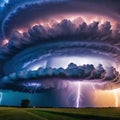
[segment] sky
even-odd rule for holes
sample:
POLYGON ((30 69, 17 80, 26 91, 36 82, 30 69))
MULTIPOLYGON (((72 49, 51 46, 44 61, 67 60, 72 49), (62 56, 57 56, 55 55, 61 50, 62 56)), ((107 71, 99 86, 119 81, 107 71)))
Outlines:
POLYGON ((120 98, 120 50, 120 23, 119 25, 120 17, 120 0, 92 0, 94 1, 86 0, 16 0, 2 0, 0 3, 0 94, 0 99, 1 105, 6 105, 19 106, 22 99, 30 99, 30 106, 36 106, 67 107, 106 107, 110 106, 115 107, 120 107, 119 97, 120 98), (107 103, 103 96, 106 96, 111 101, 107 103))

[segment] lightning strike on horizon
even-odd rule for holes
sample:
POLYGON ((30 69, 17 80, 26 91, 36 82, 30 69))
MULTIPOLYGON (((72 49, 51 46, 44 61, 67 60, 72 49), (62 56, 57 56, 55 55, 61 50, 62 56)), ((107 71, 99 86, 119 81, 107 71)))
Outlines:
POLYGON ((80 106, 81 97, 81 93, 80 89, 81 87, 81 83, 79 82, 77 82, 77 95, 76 104, 76 108, 79 108, 80 106))
POLYGON ((118 93, 117 89, 114 89, 113 92, 114 92, 115 100, 115 107, 119 107, 118 103, 119 105, 118 93))
POLYGON ((4 93, 0 92, 0 105, 2 101, 2 96, 3 94, 4 93))

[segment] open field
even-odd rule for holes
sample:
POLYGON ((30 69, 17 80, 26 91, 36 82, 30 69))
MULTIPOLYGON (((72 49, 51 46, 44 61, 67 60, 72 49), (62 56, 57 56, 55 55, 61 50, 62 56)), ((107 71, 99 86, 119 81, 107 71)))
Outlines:
POLYGON ((28 108, 24 109, 20 108, 0 107, 0 120, 120 120, 120 108, 83 108, 79 109, 71 108, 28 108))

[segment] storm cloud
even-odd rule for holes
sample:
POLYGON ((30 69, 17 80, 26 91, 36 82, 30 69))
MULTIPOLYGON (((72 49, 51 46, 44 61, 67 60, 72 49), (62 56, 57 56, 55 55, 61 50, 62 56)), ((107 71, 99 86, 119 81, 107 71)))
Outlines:
MULTIPOLYGON (((11 36, 8 44, 7 44, 1 48, 0 57, 2 59, 8 59, 6 58, 15 54, 13 53, 17 53, 25 49, 31 45, 34 46, 38 44, 42 44, 42 42, 46 42, 46 43, 52 40, 53 41, 63 41, 67 39, 67 40, 72 41, 77 40, 81 42, 92 43, 97 45, 98 42, 100 47, 104 40, 104 45, 109 48, 104 48, 102 49, 106 49, 107 52, 109 52, 109 49, 112 54, 112 50, 113 50, 113 54, 117 55, 117 53, 119 57, 119 41, 120 35, 119 30, 112 30, 109 22, 107 22, 99 26, 99 22, 94 22, 89 25, 86 24, 88 23, 83 23, 77 26, 76 26, 69 20, 65 19, 58 23, 59 24, 54 24, 52 28, 50 28, 46 29, 45 27, 41 25, 37 25, 22 34, 16 31, 11 36), (112 47, 111 51, 110 49, 112 47)), ((87 48, 87 45, 86 46, 87 48)))
MULTIPOLYGON (((105 22, 104 24, 100 24, 99 26, 99 22, 94 22, 88 25, 89 24, 85 23, 80 24, 77 26, 69 20, 65 19, 59 23, 53 24, 53 26, 49 28, 47 28, 41 25, 36 25, 34 26, 26 32, 25 32, 22 34, 18 32, 17 31, 12 34, 9 41, 5 46, 1 47, 0 52, 0 59, 1 63, 6 61, 8 62, 12 58, 20 53, 20 52, 25 50, 28 48, 34 47, 40 45, 41 51, 42 51, 47 54, 50 52, 48 51, 55 51, 55 48, 60 50, 60 48, 62 52, 63 48, 75 48, 75 46, 77 51, 77 48, 82 48, 79 53, 84 54, 92 53, 96 53, 105 56, 109 56, 117 63, 119 63, 120 59, 120 52, 119 43, 120 35, 119 30, 113 30, 112 31, 110 22, 105 22), (58 47, 57 43, 58 41, 59 45, 58 47), (66 44, 61 44, 64 42, 66 44), (65 42, 68 41, 68 44, 65 42), (55 43, 56 41, 56 45, 55 43)), ((40 48, 38 47, 34 48, 31 49, 33 49, 32 51, 36 50, 40 48)), ((31 53, 30 53, 31 55, 33 54, 31 53)), ((42 52, 41 55, 43 54, 42 52)))
POLYGON ((96 0, 92 1, 86 0, 87 1, 81 0, 80 2, 77 0, 55 0, 50 0, 46 1, 40 0, 23 0, 25 1, 18 0, 17 2, 13 0, 9 0, 9 2, 5 5, 3 10, 2 11, 3 14, 1 14, 1 22, 2 30, 1 30, 4 35, 4 36, 9 37, 14 30, 20 28, 26 28, 30 27, 30 24, 39 20, 44 21, 49 18, 57 15, 74 13, 78 13, 82 14, 83 13, 98 14, 104 16, 109 16, 117 21, 119 21, 119 0, 115 0, 117 1, 115 2, 112 0, 104 2, 104 0, 101 0, 99 5, 98 3, 99 1, 100 0, 96 0), (22 19, 20 18, 24 18, 24 22, 22 19), (107 5, 108 7, 105 6, 107 5), (90 6, 92 7, 89 7, 90 6))
MULTIPOLYGON (((62 68, 44 68, 46 69, 40 68, 35 71, 21 71, 16 73, 12 73, 7 76, 3 77, 1 81, 1 85, 5 87, 2 88, 6 89, 10 89, 11 90, 27 92, 33 87, 37 87, 39 89, 35 91, 38 92, 44 89, 46 90, 48 88, 49 90, 52 86, 53 89, 58 87, 61 82, 59 81, 62 81, 62 85, 65 81, 92 81, 90 82, 94 81, 98 83, 103 82, 103 83, 107 81, 107 82, 111 82, 111 84, 107 85, 106 88, 105 87, 105 85, 100 87, 100 86, 97 88, 101 89, 111 89, 111 85, 113 85, 114 83, 114 87, 115 89, 115 84, 118 83, 119 82, 120 75, 116 70, 116 69, 112 67, 108 68, 109 70, 109 72, 104 69, 102 65, 99 65, 99 66, 95 68, 93 65, 89 65, 77 66, 76 64, 72 63, 70 63, 66 69, 62 68), (25 91, 22 90, 21 88, 25 86, 25 85, 27 86, 28 85, 29 86, 27 90, 25 91), (57 84, 55 83, 58 82, 57 84)), ((61 86, 61 89, 64 88, 64 84, 62 88, 61 86)), ((117 88, 118 86, 118 84, 116 86, 117 88)))
MULTIPOLYGON (((24 82, 33 81, 40 81, 39 79, 67 78, 71 81, 75 78, 81 80, 96 80, 102 82, 109 82, 115 87, 119 87, 119 72, 117 72, 117 68, 111 64, 106 68, 102 67, 105 65, 101 65, 97 67, 93 65, 88 65, 78 66, 75 64, 69 65, 68 68, 52 68, 48 67, 44 68, 40 68, 35 71, 30 71, 29 69, 33 64, 33 66, 41 61, 51 58, 55 56, 69 56, 76 55, 97 57, 105 59, 105 58, 109 59, 115 63, 119 69, 120 57, 120 45, 119 41, 120 37, 119 16, 119 7, 118 5, 119 1, 110 1, 105 3, 101 0, 101 4, 96 4, 100 1, 96 0, 93 2, 85 1, 87 2, 82 1, 80 2, 76 0, 74 1, 70 0, 66 1, 65 0, 59 1, 48 1, 46 2, 37 0, 33 1, 18 1, 17 3, 11 0, 2 8, 1 13, 1 19, 0 24, 1 28, 0 33, 1 31, 1 43, 5 42, 5 38, 8 39, 8 43, 4 45, 1 44, 0 53, 0 71, 1 85, 3 89, 12 89, 12 86, 15 86, 14 90, 18 90, 16 86, 20 86, 18 91, 20 91, 24 82), (87 24, 87 20, 82 17, 82 14, 93 14, 90 16, 103 16, 106 21, 101 22, 101 21, 94 20, 87 24), (65 15, 69 14, 74 17, 75 13, 80 15, 72 21, 69 17, 65 19, 65 15), (105 8, 107 4, 110 7, 105 8), (48 24, 43 23, 49 21, 48 24), (58 16, 61 18, 58 21, 58 16), (108 20, 105 18, 110 18, 108 20), (21 19, 24 18, 24 20, 21 19)), ((111 85, 107 87, 104 88, 110 89, 111 85)))

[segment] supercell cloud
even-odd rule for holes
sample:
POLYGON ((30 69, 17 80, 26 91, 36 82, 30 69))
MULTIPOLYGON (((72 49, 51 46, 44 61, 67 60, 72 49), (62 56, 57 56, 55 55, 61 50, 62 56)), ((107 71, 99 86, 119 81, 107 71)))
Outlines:
POLYGON ((86 81, 90 83, 95 84, 95 89, 106 90, 110 90, 120 88, 120 76, 119 72, 120 68, 120 23, 119 25, 120 17, 120 13, 119 0, 113 1, 115 0, 106 0, 106 2, 97 0, 92 1, 86 0, 87 1, 81 0, 82 1, 74 0, 56 0, 49 0, 45 1, 41 0, 17 0, 19 1, 11 0, 5 1, 3 0, 0 4, 0 71, 0 88, 6 90, 10 90, 24 92, 28 92, 35 87, 34 91, 39 93, 51 89, 66 89, 74 82, 86 83, 86 81))

